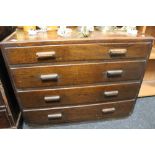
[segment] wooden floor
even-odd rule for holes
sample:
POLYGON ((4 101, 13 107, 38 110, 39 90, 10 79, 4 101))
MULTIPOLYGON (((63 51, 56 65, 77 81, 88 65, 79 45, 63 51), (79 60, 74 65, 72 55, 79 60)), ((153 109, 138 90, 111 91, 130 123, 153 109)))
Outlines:
POLYGON ((155 59, 155 47, 153 47, 151 52, 150 59, 155 59))
POLYGON ((142 84, 139 94, 138 98, 139 97, 153 96, 155 95, 155 81, 144 81, 142 84))

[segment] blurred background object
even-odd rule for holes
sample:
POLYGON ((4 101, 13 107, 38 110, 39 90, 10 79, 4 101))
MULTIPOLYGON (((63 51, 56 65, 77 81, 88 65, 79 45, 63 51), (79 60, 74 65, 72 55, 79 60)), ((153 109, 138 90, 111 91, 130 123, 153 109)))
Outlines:
MULTIPOLYGON (((21 124, 21 115, 18 104, 17 103, 13 89, 11 85, 11 82, 8 76, 8 73, 3 59, 1 51, 0 52, 0 128, 20 128, 21 124)), ((15 31, 16 27, 12 26, 0 26, 0 41, 2 40, 14 31, 15 31)))
POLYGON ((36 30, 36 26, 23 26, 23 30, 26 32, 28 32, 30 30, 36 30))

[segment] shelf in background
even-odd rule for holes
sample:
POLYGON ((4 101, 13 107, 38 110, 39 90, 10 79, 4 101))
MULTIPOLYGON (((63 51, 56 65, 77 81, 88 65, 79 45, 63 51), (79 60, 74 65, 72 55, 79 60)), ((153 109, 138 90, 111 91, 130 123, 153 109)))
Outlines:
POLYGON ((155 80, 153 81, 143 81, 143 83, 142 83, 140 91, 138 97, 154 96, 155 94, 155 80))

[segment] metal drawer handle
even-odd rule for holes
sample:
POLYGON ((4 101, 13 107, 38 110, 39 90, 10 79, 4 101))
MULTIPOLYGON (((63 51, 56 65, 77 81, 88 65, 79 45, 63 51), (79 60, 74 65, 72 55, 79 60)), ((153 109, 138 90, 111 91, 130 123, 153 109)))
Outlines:
POLYGON ((60 101, 60 96, 45 96, 44 98, 45 102, 56 102, 60 101))
POLYGON ((118 95, 119 91, 117 90, 113 91, 106 91, 104 92, 104 96, 109 97, 119 96, 118 95))
POLYGON ((48 117, 49 120, 58 119, 62 118, 62 113, 57 113, 55 114, 49 114, 48 117))
POLYGON ((113 106, 113 108, 110 108, 102 109, 103 114, 104 113, 111 113, 115 111, 116 110, 113 106))
POLYGON ((110 56, 125 56, 127 52, 127 49, 110 49, 109 52, 110 56))
POLYGON ((123 71, 124 70, 109 70, 111 71, 107 71, 107 77, 117 77, 122 75, 123 71))
POLYGON ((41 75, 40 77, 42 81, 48 81, 52 80, 53 81, 57 81, 58 79, 58 74, 50 74, 46 75, 41 75))
POLYGON ((37 52, 36 55, 38 59, 42 59, 51 58, 55 58, 55 53, 56 55, 55 51, 50 51, 52 52, 37 52))

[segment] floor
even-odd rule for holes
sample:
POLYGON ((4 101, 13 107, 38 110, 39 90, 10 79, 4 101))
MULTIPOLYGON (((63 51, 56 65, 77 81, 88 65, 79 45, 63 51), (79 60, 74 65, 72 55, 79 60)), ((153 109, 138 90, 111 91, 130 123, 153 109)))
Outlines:
POLYGON ((38 126, 31 126, 27 124, 24 123, 23 126, 24 129, 32 129, 36 128, 51 129, 147 129, 154 129, 155 127, 155 97, 146 97, 144 98, 139 98, 137 101, 132 115, 128 117, 122 119, 112 120, 103 120, 95 122, 96 121, 90 122, 75 123, 69 124, 54 125, 38 126))

